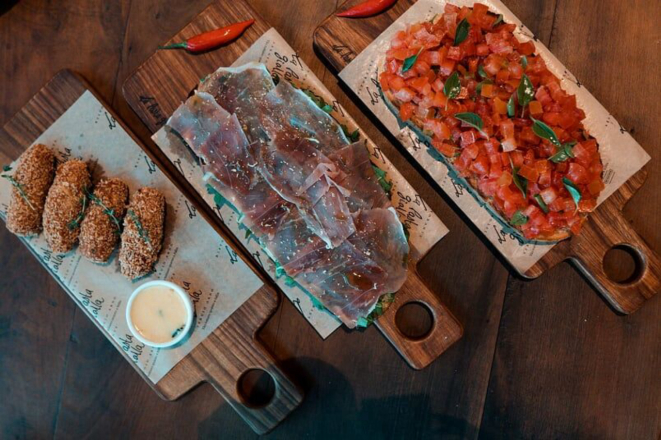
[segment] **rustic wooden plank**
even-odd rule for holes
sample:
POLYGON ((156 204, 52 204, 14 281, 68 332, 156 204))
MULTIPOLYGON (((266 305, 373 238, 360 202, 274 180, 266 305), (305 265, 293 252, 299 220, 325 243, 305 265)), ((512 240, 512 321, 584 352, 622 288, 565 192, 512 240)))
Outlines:
MULTIPOLYGON (((274 360, 254 340, 255 333, 277 308, 278 296, 272 288, 265 285, 259 290, 205 340, 201 343, 156 384, 150 384, 164 399, 175 400, 202 381, 210 382, 257 433, 263 433, 270 430, 300 403, 302 395, 297 388, 275 364, 274 360), (247 405, 238 390, 237 384, 244 373, 254 367, 268 372, 275 382, 275 394, 270 403, 260 409, 247 405)), ((83 93, 88 90, 95 94, 83 80, 71 72, 66 70, 59 73, 50 81, 3 127, 0 139, 3 144, 21 145, 26 149, 38 135, 55 121, 83 93)), ((117 346, 127 361, 133 365, 128 355, 117 346)), ((122 127, 126 129, 119 117, 110 111, 122 127)), ((146 380, 146 376, 136 368, 137 372, 146 380)), ((98 328, 108 337, 104 329, 98 328)))
MULTIPOLYGON (((521 275, 530 278, 535 278, 561 261, 570 259, 592 284, 611 304, 615 309, 623 313, 631 313, 637 310, 649 299, 661 290, 661 258, 629 225, 621 213, 623 204, 636 192, 644 180, 647 172, 644 168, 635 175, 593 213, 589 216, 584 228, 584 233, 573 237, 561 245, 556 246, 531 268, 521 275), (604 272, 603 257, 613 245, 625 244, 639 254, 646 264, 639 278, 626 285, 612 282, 604 272)), ((353 20, 332 16, 325 20, 315 32, 315 44, 319 51, 337 71, 341 70, 390 24, 416 1, 407 0, 398 3, 380 15, 364 20, 353 20)), ((547 40, 551 40, 552 33, 547 40)), ((350 0, 347 5, 353 4, 350 0)))
MULTIPOLYGON (((529 283, 514 280, 508 288, 481 432, 482 438, 658 438, 661 428, 661 343, 661 301, 656 297, 634 314, 625 317, 610 313, 576 274, 564 264, 549 271, 544 277, 529 283)), ((661 171, 658 141, 661 131, 654 116, 661 110, 661 105, 650 90, 658 89, 656 77, 649 73, 661 68, 661 56, 652 43, 661 39, 661 32, 654 17, 661 17, 661 3, 633 5, 614 1, 602 2, 583 0, 569 2, 561 0, 558 5, 550 48, 586 86, 632 133, 651 155, 648 180, 625 208, 625 215, 652 247, 660 248, 661 240, 658 218, 661 213, 661 171), (614 65, 612 60, 627 60, 624 64, 614 65), (633 81, 631 72, 640 72, 633 81)), ((633 265, 620 258, 613 258, 608 264, 610 270, 621 277, 633 265)), ((519 1, 511 6, 517 15, 526 2, 519 1)))
MULTIPOLYGON (((182 41, 195 34, 233 22, 254 18, 256 22, 237 42, 222 48, 199 55, 193 55, 180 51, 157 51, 125 81, 123 88, 126 99, 150 130, 157 131, 186 98, 202 78, 216 70, 218 66, 230 65, 271 26, 244 2, 220 0, 213 3, 167 43, 182 41)), ((409 364, 416 369, 424 368, 461 337, 462 329, 454 317, 419 278, 414 267, 408 272, 409 281, 398 293, 399 298, 391 306, 389 311, 380 318, 378 326, 409 364), (431 310, 435 322, 425 340, 413 340, 405 336, 395 325, 395 317, 399 308, 412 301, 423 303, 431 310)), ((171 177, 182 181, 182 185, 189 186, 181 174, 175 171, 171 177)), ((220 228, 226 229, 224 224, 218 224, 220 228)))

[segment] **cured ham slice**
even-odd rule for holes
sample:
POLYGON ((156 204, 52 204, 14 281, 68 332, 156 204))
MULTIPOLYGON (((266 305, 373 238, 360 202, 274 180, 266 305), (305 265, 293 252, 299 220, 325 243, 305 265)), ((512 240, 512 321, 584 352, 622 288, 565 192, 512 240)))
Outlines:
POLYGON ((409 249, 402 226, 372 167, 367 150, 362 143, 349 144, 340 126, 325 112, 318 108, 308 96, 284 82, 275 85, 263 65, 252 64, 239 68, 221 69, 206 78, 196 94, 188 99, 171 117, 166 126, 183 140, 199 159, 207 181, 242 213, 241 220, 253 233, 267 253, 290 276, 352 329, 359 319, 368 316, 382 295, 396 292, 406 280, 406 261, 409 249))

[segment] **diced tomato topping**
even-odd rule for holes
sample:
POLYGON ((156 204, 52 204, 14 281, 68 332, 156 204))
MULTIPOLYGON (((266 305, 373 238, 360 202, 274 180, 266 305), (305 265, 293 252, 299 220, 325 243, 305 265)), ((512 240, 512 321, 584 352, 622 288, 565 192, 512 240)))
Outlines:
POLYGON ((602 178, 597 178, 591 182, 589 183, 587 188, 591 195, 598 196, 605 187, 605 185, 601 179, 602 178))
POLYGON ((518 174, 526 179, 530 182, 537 182, 539 175, 535 168, 533 168, 527 165, 522 165, 519 170, 518 174))
POLYGON ((406 121, 410 119, 416 109, 415 105, 409 102, 404 102, 400 108, 400 117, 402 121, 406 121))
POLYGON ((569 168, 567 172, 567 177, 573 182, 579 184, 585 184, 589 183, 589 174, 587 170, 581 165, 577 163, 573 162, 569 164, 569 168))
POLYGON ((493 27, 497 15, 490 12, 486 5, 475 3, 472 8, 465 6, 460 7, 447 3, 442 14, 430 22, 416 23, 396 33, 386 54, 385 67, 379 77, 380 88, 396 101, 402 121, 414 120, 430 136, 433 147, 446 157, 462 176, 470 176, 477 189, 508 220, 519 210, 528 217, 528 222, 517 226, 525 237, 530 239, 562 229, 578 233, 587 213, 595 209, 597 200, 605 187, 602 177, 603 168, 596 140, 588 135, 583 125, 586 113, 577 106, 576 97, 563 90, 560 81, 547 67, 543 58, 535 53, 534 41, 519 42, 513 34, 516 24, 503 23, 493 27), (524 106, 517 100, 517 90, 525 73, 534 87, 534 99, 524 106), (538 136, 533 129, 532 118, 542 121, 553 130, 562 147, 538 136), (443 87, 454 72, 459 76, 459 93, 448 100, 443 87), (469 24, 468 36, 456 46, 454 40, 459 22, 465 18, 469 24), (471 113, 480 118, 479 131, 463 117, 456 119, 456 113, 471 113), (577 207, 566 183, 567 178, 580 193, 581 197, 577 207), (527 194, 523 194, 514 181, 514 170, 527 184, 527 194), (417 54, 415 64, 404 72, 404 60, 417 54), (514 117, 508 115, 508 101, 515 102, 514 117), (561 148, 568 151, 567 155, 551 157, 559 153, 561 148))
POLYGON ((543 108, 541 102, 537 101, 531 101, 528 106, 529 111, 531 115, 535 116, 539 115, 543 113, 543 108))

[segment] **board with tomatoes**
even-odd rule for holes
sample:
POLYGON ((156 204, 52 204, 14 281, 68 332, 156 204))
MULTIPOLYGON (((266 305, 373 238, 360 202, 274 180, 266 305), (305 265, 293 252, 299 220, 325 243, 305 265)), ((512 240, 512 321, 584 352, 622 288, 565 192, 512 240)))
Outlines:
POLYGON ((605 187, 602 177, 603 168, 597 140, 588 133, 583 124, 585 112, 577 106, 576 97, 563 90, 558 79, 547 67, 542 57, 536 54, 533 42, 519 42, 513 33, 517 25, 505 23, 502 16, 489 11, 487 6, 476 2, 472 8, 446 4, 443 14, 438 14, 431 20, 410 25, 392 38, 379 79, 385 101, 401 122, 411 128, 431 145, 430 154, 450 167, 451 176, 468 188, 476 199, 487 206, 494 217, 525 241, 556 242, 579 233, 588 213, 596 208, 598 196, 605 187))

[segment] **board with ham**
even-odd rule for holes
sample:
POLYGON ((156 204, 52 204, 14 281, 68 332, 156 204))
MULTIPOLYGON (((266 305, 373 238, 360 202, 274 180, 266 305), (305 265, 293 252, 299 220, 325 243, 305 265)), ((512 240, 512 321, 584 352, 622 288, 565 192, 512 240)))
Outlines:
MULTIPOLYGON (((416 273, 416 264, 436 241, 417 238, 419 245, 413 247, 407 238, 406 219, 402 219, 399 199, 394 207, 381 182, 384 170, 373 167, 375 148, 369 139, 359 136, 354 122, 337 121, 336 115, 345 111, 334 102, 331 110, 318 93, 309 84, 322 84, 275 31, 244 3, 219 2, 211 5, 170 41, 179 41, 225 23, 255 18, 257 22, 238 40, 228 47, 200 55, 159 51, 143 64, 124 84, 125 98, 153 133, 161 153, 172 163, 171 168, 215 214, 220 214, 219 204, 232 207, 231 218, 217 219, 244 247, 259 242, 259 250, 251 252, 282 290, 294 285, 307 293, 312 302, 350 328, 363 327, 373 322, 413 368, 424 368, 461 337, 462 327, 416 273), (407 338, 395 325, 396 311, 408 302, 422 302, 431 312, 434 322, 429 333, 420 339, 407 338), (260 55, 273 61, 267 68, 258 63, 260 55), (295 71, 285 64, 287 60, 300 68, 295 71), (283 54, 284 45, 291 53, 283 54)), ((445 226, 429 211, 429 227, 434 230, 445 226)), ((392 168, 385 156, 377 160, 392 168)))

